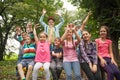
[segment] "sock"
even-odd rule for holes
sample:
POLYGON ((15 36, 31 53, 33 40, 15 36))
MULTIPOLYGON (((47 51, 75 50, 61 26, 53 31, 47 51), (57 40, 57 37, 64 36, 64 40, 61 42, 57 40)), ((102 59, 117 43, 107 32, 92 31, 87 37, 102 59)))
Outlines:
POLYGON ((24 77, 22 80, 26 80, 24 77))

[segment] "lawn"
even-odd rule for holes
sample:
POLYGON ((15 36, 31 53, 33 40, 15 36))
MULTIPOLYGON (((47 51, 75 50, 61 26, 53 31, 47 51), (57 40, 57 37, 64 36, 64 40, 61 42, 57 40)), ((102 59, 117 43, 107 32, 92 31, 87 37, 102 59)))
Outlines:
MULTIPOLYGON (((0 61, 0 80, 17 80, 17 78, 15 74, 16 72, 16 68, 15 70, 16 64, 16 60, 6 60, 4 61, 0 61)), ((42 71, 41 73, 39 70, 39 75, 38 80, 45 80, 45 77, 42 71)), ((60 80, 65 80, 65 73, 63 72, 62 71, 61 78, 60 80)), ((52 80, 52 79, 51 78, 51 80, 52 80)))
POLYGON ((0 80, 16 80, 15 72, 16 62, 15 60, 10 60, 8 61, 0 61, 0 80))

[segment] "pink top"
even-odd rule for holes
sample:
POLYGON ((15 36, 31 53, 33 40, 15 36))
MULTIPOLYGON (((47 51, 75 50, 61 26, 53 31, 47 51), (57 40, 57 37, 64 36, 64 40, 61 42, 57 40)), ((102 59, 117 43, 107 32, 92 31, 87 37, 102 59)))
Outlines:
POLYGON ((39 40, 36 45, 37 49, 36 50, 35 62, 50 62, 50 43, 46 41, 47 42, 41 43, 39 40))
POLYGON ((65 40, 63 44, 63 62, 69 62, 78 61, 77 52, 76 54, 76 49, 75 49, 77 45, 76 41, 75 40, 72 44, 72 42, 68 42, 65 40))
POLYGON ((105 39, 107 40, 103 42, 100 38, 95 40, 98 45, 98 55, 102 57, 109 57, 110 58, 109 45, 113 42, 111 40, 107 39, 105 39))

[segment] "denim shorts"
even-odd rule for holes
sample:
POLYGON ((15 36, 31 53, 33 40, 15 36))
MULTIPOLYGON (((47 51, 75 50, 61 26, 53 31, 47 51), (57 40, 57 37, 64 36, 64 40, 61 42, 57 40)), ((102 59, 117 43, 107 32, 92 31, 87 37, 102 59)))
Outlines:
POLYGON ((30 65, 34 66, 35 62, 34 63, 34 59, 21 59, 23 60, 19 63, 22 64, 23 67, 25 67, 29 65, 30 65))

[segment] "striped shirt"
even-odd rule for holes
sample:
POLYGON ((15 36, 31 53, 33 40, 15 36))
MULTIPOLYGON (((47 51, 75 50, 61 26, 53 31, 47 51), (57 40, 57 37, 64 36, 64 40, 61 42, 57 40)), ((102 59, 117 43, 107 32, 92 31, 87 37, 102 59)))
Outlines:
POLYGON ((34 59, 35 57, 35 44, 31 44, 27 45, 29 44, 24 44, 23 49, 24 54, 23 55, 23 59, 34 59))

